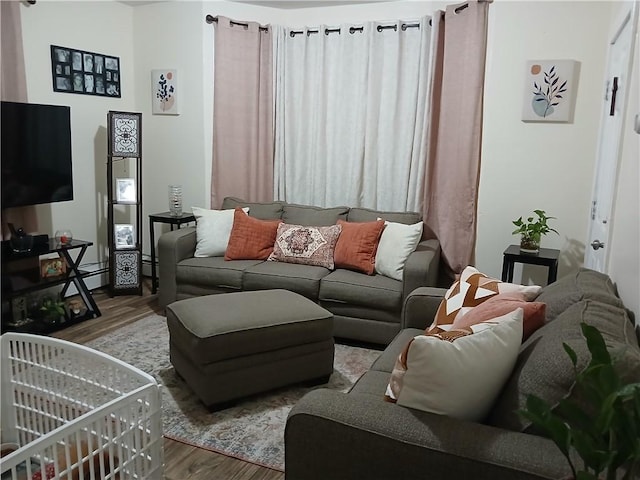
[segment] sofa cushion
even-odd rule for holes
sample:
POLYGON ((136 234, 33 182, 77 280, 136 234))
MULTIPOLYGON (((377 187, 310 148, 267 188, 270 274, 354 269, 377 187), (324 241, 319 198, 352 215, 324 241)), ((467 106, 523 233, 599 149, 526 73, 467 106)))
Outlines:
POLYGON ((360 273, 343 269, 338 269, 324 277, 320 284, 319 298, 323 301, 369 306, 375 303, 377 309, 400 311, 402 303, 402 283, 381 275, 370 276, 360 273))
POLYGON ((335 268, 345 268, 357 271, 371 275, 374 273, 374 268, 377 249, 385 224, 382 220, 370 222, 346 222, 338 219, 338 225, 342 226, 342 230, 336 244, 334 255, 335 268))
POLYGON ((481 304, 471 309, 465 314, 456 318, 451 327, 453 329, 459 329, 469 327, 475 324, 494 318, 499 317, 518 308, 523 308, 523 342, 536 330, 544 325, 545 321, 545 304, 540 302, 527 302, 523 293, 513 293, 499 294, 490 298, 481 304))
POLYGON ((546 322, 553 320, 573 304, 584 299, 592 299, 620 307, 623 305, 616 293, 616 289, 608 275, 590 269, 580 268, 579 270, 563 277, 557 281, 543 288, 536 300, 546 304, 546 322))
POLYGON ((239 206, 234 210, 234 221, 226 251, 224 256, 225 260, 257 259, 264 260, 272 253, 278 226, 282 220, 261 220, 249 217, 239 206))
POLYGON ((336 244, 342 228, 340 225, 324 226, 317 227, 311 226, 294 225, 282 223, 278 226, 273 253, 269 256, 270 261, 282 262, 325 267, 329 269, 334 269, 334 253, 336 244))
POLYGON ((633 325, 629 319, 624 308, 601 302, 590 300, 583 300, 568 308, 554 320, 533 333, 529 339, 523 344, 515 367, 493 409, 488 422, 499 427, 517 431, 534 432, 530 421, 518 415, 517 411, 525 407, 527 395, 534 394, 556 407, 563 398, 570 398, 580 402, 578 395, 573 390, 575 378, 572 362, 561 344, 566 343, 576 352, 578 370, 583 371, 591 357, 579 325, 584 322, 597 328, 602 334, 612 357, 617 359, 616 368, 625 382, 640 382, 640 351, 633 325))
POLYGON ((339 219, 346 220, 349 208, 344 206, 326 208, 293 204, 284 204, 282 219, 285 223, 307 226, 324 226, 335 225, 339 219))
POLYGON ((515 364, 522 336, 522 308, 517 309, 501 317, 477 324, 465 331, 447 332, 440 334, 418 335, 409 343, 396 362, 386 392, 386 398, 404 406, 472 421, 484 419, 515 364))
POLYGON ((406 262, 408 258, 415 250, 422 236, 423 222, 421 221, 415 224, 408 225, 400 223, 385 221, 385 227, 382 233, 378 246, 375 259, 375 271, 380 274, 384 275, 399 281, 403 281, 403 273, 406 262))
POLYGON ((285 289, 302 295, 315 301, 318 299, 318 293, 321 279, 329 273, 329 270, 323 267, 274 262, 262 262, 246 269, 243 275, 243 290, 285 289))
POLYGON ((222 204, 222 209, 234 209, 237 207, 249 207, 249 216, 264 220, 268 220, 281 219, 283 210, 283 202, 278 201, 270 202, 247 202, 241 199, 234 197, 225 197, 222 204))
POLYGON ((385 384, 382 390, 378 390, 378 394, 385 390, 389 379, 388 375, 392 372, 399 355, 403 352, 410 341, 416 336, 424 334, 424 331, 416 328, 405 328, 398 333, 385 349, 383 353, 376 360, 371 367, 370 370, 385 372, 387 375, 385 384))
POLYGON ((375 210, 364 208, 350 208, 347 219, 350 222, 368 222, 375 221, 380 218, 387 221, 405 224, 416 224, 422 220, 422 216, 417 212, 392 212, 375 210))
POLYGON ((194 255, 196 257, 224 256, 233 224, 234 210, 210 210, 198 207, 192 207, 192 211, 196 219, 196 247, 194 255))
POLYGON ((460 276, 447 291, 436 313, 435 319, 429 328, 440 327, 453 324, 457 316, 461 316, 490 298, 501 293, 512 293, 517 292, 522 293, 527 301, 531 300, 537 296, 542 288, 538 286, 525 286, 504 282, 490 277, 480 272, 474 266, 467 266, 463 271, 460 276))
POLYGON ((176 279, 179 284, 184 284, 221 287, 235 289, 243 289, 243 272, 247 269, 264 262, 260 260, 243 260, 225 261, 223 257, 217 257, 195 258, 192 257, 179 262, 176 267, 176 279))
POLYGON ((380 392, 384 392, 389 380, 389 373, 373 370, 369 370, 363 374, 351 388, 348 393, 359 394, 364 394, 374 396, 382 402, 383 398, 381 397, 380 392))

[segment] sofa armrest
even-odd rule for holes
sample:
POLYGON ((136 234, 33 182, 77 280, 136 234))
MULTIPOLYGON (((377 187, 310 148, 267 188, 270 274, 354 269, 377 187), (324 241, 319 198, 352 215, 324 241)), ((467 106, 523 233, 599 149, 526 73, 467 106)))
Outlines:
POLYGON ((410 292, 421 286, 433 286, 437 285, 439 270, 441 248, 438 239, 428 239, 420 242, 415 251, 410 254, 404 266, 403 279, 403 298, 406 298, 410 292))
POLYGON ((160 308, 163 308, 176 300, 177 289, 176 276, 176 267, 179 262, 187 258, 193 257, 196 245, 196 227, 188 227, 177 229, 163 234, 159 237, 158 244, 159 284, 159 292, 158 296, 160 308))
POLYGON ((404 301, 401 318, 401 329, 412 328, 426 329, 433 321, 438 308, 447 290, 442 288, 432 287, 420 287, 411 292, 404 301))
POLYGON ((285 476, 286 480, 392 479, 448 480, 469 478, 487 480, 523 480, 556 479, 570 476, 571 472, 565 458, 550 439, 459 420, 449 417, 402 407, 365 394, 346 394, 333 390, 319 389, 306 394, 289 413, 285 431, 285 476))

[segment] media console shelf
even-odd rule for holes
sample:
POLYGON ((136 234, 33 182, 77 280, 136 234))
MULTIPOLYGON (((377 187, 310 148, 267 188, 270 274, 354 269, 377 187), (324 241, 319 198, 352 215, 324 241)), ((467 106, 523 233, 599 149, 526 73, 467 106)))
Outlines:
POLYGON ((36 246, 28 252, 13 252, 8 242, 2 242, 2 302, 8 302, 9 311, 7 315, 2 314, 2 331, 31 331, 39 333, 47 333, 87 319, 100 317, 101 313, 83 278, 83 274, 78 268, 88 247, 93 245, 92 242, 75 239, 64 245, 59 244, 54 238, 49 238, 48 242, 36 246), (30 322, 18 324, 13 317, 13 302, 19 298, 38 291, 63 284, 59 297, 64 298, 69 288, 73 285, 76 289, 84 305, 83 310, 79 315, 67 310, 62 323, 48 324, 34 320, 30 322), (38 259, 40 255, 56 254, 67 263, 66 272, 58 276, 46 278, 42 278, 38 259), (21 267, 20 263, 26 264, 21 267))

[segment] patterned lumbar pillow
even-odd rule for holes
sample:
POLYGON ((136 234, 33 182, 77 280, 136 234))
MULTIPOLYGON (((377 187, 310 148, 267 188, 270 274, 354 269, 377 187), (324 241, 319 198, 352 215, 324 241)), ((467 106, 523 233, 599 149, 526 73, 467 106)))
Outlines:
MULTIPOLYGON (((210 210, 198 207, 192 207, 192 211, 196 219, 196 247, 194 257, 201 257, 224 256, 230 236, 233 224, 234 216, 234 209, 220 210, 210 210)), ((246 207, 242 209, 247 213, 250 209, 246 207)))
POLYGON ((523 311, 519 308, 503 316, 463 329, 416 336, 412 339, 396 361, 384 399, 404 406, 472 421, 482 421, 486 416, 515 365, 521 343, 523 311))
POLYGON ((338 225, 326 226, 304 226, 281 223, 278 227, 273 252, 267 260, 324 267, 330 269, 334 269, 334 250, 342 227, 338 225))
POLYGON ((433 323, 427 330, 435 328, 448 329, 456 319, 492 297, 502 293, 522 293, 526 301, 532 301, 541 291, 541 286, 526 286, 504 282, 490 277, 478 271, 475 267, 467 266, 461 274, 459 279, 455 281, 446 293, 437 311, 433 323))

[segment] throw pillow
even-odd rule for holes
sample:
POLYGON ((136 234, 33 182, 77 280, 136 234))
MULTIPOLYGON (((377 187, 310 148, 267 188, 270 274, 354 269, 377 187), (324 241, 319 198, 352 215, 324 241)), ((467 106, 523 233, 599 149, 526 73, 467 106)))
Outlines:
MULTIPOLYGON (((223 256, 226 250, 233 224, 234 214, 234 209, 220 210, 210 210, 198 207, 192 207, 192 211, 196 219, 196 247, 194 257, 202 257, 223 256)), ((248 212, 250 208, 246 207, 242 210, 248 212)))
POLYGON ((282 223, 278 227, 273 252, 267 260, 324 267, 330 269, 334 269, 334 252, 336 243, 342 229, 341 225, 323 226, 325 227, 293 225, 282 223))
POLYGON ((384 221, 364 222, 360 223, 338 220, 337 224, 341 226, 342 230, 336 244, 334 255, 335 268, 342 268, 354 270, 371 275, 374 273, 374 269, 376 253, 381 235, 385 226, 384 221))
POLYGON ((508 293, 517 292, 522 293, 527 301, 532 300, 541 292, 541 286, 525 286, 504 282, 490 277, 478 271, 475 267, 467 266, 463 271, 460 276, 447 291, 438 309, 434 320, 430 328, 453 324, 456 318, 465 314, 472 308, 477 306, 492 297, 501 293, 508 293))
POLYGON ((385 226, 380 239, 375 260, 375 272, 402 282, 404 268, 409 255, 415 250, 421 238, 423 229, 423 221, 410 225, 392 222, 385 222, 385 226))
POLYGON ((273 220, 269 221, 256 219, 248 216, 241 208, 237 207, 234 212, 234 220, 229 240, 224 258, 227 260, 235 260, 250 259, 265 260, 272 253, 278 226, 282 222, 279 220, 273 220))
POLYGON ((467 313, 456 318, 451 326, 451 329, 463 329, 471 326, 506 314, 518 308, 523 308, 523 342, 536 330, 544 325, 545 319, 546 304, 539 302, 527 302, 523 293, 511 293, 499 294, 490 298, 478 306, 473 308, 467 313))
POLYGON ((398 358, 385 397, 403 406, 471 421, 483 421, 514 367, 518 355, 522 334, 523 309, 519 308, 514 311, 463 330, 416 336, 398 358))

